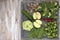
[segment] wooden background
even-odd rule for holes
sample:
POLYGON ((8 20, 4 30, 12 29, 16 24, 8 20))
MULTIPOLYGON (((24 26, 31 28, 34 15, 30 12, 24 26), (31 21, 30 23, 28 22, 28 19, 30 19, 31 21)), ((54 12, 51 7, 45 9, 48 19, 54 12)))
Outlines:
POLYGON ((20 0, 0 0, 0 40, 20 40, 21 36, 20 38, 20 0))

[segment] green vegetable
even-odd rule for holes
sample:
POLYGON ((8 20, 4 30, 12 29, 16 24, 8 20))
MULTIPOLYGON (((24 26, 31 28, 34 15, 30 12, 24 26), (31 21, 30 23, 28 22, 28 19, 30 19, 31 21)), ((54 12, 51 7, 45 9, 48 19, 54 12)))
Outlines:
POLYGON ((47 37, 50 38, 54 38, 58 36, 56 36, 57 34, 57 30, 58 32, 57 25, 56 21, 52 22, 50 22, 46 24, 45 25, 45 32, 47 37))
POLYGON ((38 8, 37 11, 40 11, 42 17, 52 18, 57 19, 58 16, 55 15, 58 15, 58 9, 59 7, 58 2, 44 2, 44 0, 38 8), (49 4, 49 5, 48 6, 48 4, 49 4))
POLYGON ((29 14, 25 9, 22 9, 21 13, 22 11, 22 15, 23 14, 30 20, 32 21, 33 19, 31 15, 30 16, 30 12, 29 14))
POLYGON ((39 39, 44 37, 44 28, 42 27, 38 29, 36 28, 34 28, 30 31, 29 36, 31 38, 39 38, 39 39))
POLYGON ((23 28, 23 30, 30 31, 33 27, 33 25, 31 21, 27 20, 28 21, 24 21, 22 24, 23 28))
POLYGON ((41 32, 37 33, 38 34, 38 38, 43 38, 44 36, 44 28, 42 26, 42 29, 41 27, 39 31, 41 32))
POLYGON ((38 6, 37 10, 42 10, 42 7, 40 6, 38 6))
POLYGON ((58 32, 57 23, 56 21, 58 17, 57 15, 58 15, 58 8, 59 8, 58 2, 43 2, 36 8, 36 10, 35 10, 36 12, 33 13, 33 17, 30 15, 30 13, 24 9, 22 9, 22 11, 21 10, 22 14, 24 14, 29 20, 25 21, 22 23, 22 26, 23 26, 23 30, 29 31, 29 36, 30 38, 39 38, 40 39, 40 38, 43 38, 46 34, 47 38, 54 38, 57 37, 57 32, 58 32), (44 27, 41 27, 42 25, 41 26, 42 22, 39 19, 41 19, 41 15, 42 17, 46 17, 46 18, 53 18, 55 21, 52 22, 49 22, 44 25, 44 27), (34 21, 33 23, 31 21, 34 21), (31 20, 29 21, 29 20, 31 20), (37 20, 35 21, 35 20, 37 20))
POLYGON ((49 12, 48 18, 51 17, 51 13, 49 12))

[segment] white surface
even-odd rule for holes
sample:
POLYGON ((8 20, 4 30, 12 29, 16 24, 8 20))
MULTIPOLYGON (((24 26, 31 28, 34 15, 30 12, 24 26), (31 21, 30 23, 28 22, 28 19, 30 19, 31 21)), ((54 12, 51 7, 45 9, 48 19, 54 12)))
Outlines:
POLYGON ((21 35, 20 32, 21 34, 20 23, 20 4, 21 6, 20 2, 21 4, 20 0, 8 0, 4 1, 2 0, 2 2, 0 2, 0 40, 21 40, 20 37, 21 39, 21 35))

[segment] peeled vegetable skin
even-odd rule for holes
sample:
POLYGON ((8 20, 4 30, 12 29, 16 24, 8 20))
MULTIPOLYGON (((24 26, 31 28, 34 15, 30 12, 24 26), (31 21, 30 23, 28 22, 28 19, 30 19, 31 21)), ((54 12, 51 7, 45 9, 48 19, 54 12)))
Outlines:
POLYGON ((33 25, 31 21, 27 20, 28 21, 24 21, 22 25, 23 26, 23 30, 30 31, 33 27, 33 25))

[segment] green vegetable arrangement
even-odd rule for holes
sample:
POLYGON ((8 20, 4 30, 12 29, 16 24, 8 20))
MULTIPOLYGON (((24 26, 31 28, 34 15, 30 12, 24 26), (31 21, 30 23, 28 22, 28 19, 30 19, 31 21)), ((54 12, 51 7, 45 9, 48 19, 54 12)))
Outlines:
POLYGON ((56 14, 57 16, 59 5, 58 7, 58 2, 42 2, 38 8, 37 7, 37 11, 41 12, 41 13, 43 17, 52 18, 56 19, 57 18, 56 14))
POLYGON ((22 28, 23 28, 23 30, 25 30, 25 31, 29 31, 29 36, 30 38, 38 38, 38 39, 41 39, 41 38, 47 37, 47 38, 56 38, 57 37, 58 27, 57 27, 57 19, 58 19, 58 8, 60 7, 58 6, 58 2, 44 2, 43 0, 42 3, 38 3, 40 5, 36 6, 37 4, 36 5, 34 4, 32 5, 30 4, 33 9, 31 9, 29 8, 30 7, 29 4, 28 4, 29 7, 28 7, 29 9, 26 10, 25 9, 22 9, 21 13, 25 16, 26 16, 26 18, 28 19, 22 22, 22 28), (30 11, 33 10, 33 12, 26 11, 30 9, 30 11), (32 15, 30 15, 32 13, 32 15), (49 21, 49 22, 46 22, 49 21), (46 20, 48 20, 46 21, 46 20), (53 20, 51 21, 51 20, 53 20), (34 5, 35 5, 35 6, 34 5), (33 7, 34 7, 34 8, 33 7), (34 9, 34 10, 33 9, 34 9))
POLYGON ((36 38, 40 39, 44 37, 44 28, 42 27, 38 29, 37 28, 33 28, 29 33, 29 37, 32 38, 36 38))
POLYGON ((50 22, 46 24, 45 25, 45 32, 48 38, 53 38, 57 37, 57 33, 58 29, 57 28, 57 24, 55 20, 54 22, 50 22))

